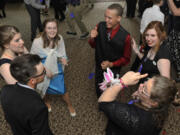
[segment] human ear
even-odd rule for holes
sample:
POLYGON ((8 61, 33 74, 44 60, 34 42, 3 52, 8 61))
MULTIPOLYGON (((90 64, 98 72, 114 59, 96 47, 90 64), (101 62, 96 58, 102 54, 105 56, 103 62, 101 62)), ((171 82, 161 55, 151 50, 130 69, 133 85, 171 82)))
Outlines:
POLYGON ((29 81, 29 84, 34 85, 36 84, 37 80, 35 78, 31 78, 29 81))
POLYGON ((118 20, 120 23, 121 19, 121 16, 118 16, 118 20))
POLYGON ((4 47, 4 48, 8 49, 9 48, 9 44, 5 44, 4 47))
POLYGON ((159 105, 158 102, 154 101, 152 101, 151 104, 152 107, 157 107, 159 105))

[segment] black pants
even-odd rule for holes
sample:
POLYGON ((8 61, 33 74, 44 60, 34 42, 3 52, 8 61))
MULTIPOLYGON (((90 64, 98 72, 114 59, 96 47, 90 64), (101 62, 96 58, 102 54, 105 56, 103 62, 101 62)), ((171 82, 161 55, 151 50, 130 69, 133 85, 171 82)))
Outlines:
POLYGON ((36 37, 36 33, 37 29, 38 28, 41 33, 43 30, 43 29, 40 17, 40 10, 35 8, 30 5, 25 4, 26 6, 26 8, 30 16, 31 24, 31 40, 32 40, 36 37))
POLYGON ((59 14, 61 17, 61 19, 65 19, 65 16, 64 11, 56 7, 54 7, 55 18, 58 19, 59 19, 59 14))
POLYGON ((136 6, 137 0, 126 0, 127 6, 127 11, 126 16, 129 17, 134 17, 135 15, 136 6))
POLYGON ((143 0, 139 0, 138 4, 139 8, 139 16, 143 16, 142 15, 145 9, 153 6, 153 2, 151 1, 143 0))
POLYGON ((6 17, 5 9, 6 1, 7 0, 0 0, 0 9, 2 12, 2 14, 0 14, 0 17, 6 17))
POLYGON ((61 19, 65 19, 65 15, 64 12, 66 9, 66 1, 64 0, 52 0, 51 2, 54 9, 55 17, 57 19, 59 19, 59 14, 61 17, 61 19))

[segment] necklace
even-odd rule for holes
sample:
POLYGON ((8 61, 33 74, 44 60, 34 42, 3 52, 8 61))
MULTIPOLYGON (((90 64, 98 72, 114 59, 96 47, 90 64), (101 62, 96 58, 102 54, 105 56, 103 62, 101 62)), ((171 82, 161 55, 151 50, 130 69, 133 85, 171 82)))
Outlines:
POLYGON ((15 58, 14 57, 8 54, 4 53, 3 55, 11 59, 11 60, 15 58))
POLYGON ((154 51, 152 49, 148 52, 148 56, 147 57, 151 60, 153 60, 155 55, 154 51))

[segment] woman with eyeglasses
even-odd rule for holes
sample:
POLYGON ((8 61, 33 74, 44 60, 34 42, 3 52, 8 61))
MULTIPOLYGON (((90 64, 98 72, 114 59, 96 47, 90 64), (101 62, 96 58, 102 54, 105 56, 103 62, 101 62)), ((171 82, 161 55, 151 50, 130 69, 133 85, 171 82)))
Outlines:
POLYGON ((14 26, 8 25, 2 25, 4 26, 0 26, 0 45, 2 52, 2 54, 0 58, 0 73, 3 78, 7 84, 15 84, 17 81, 12 77, 9 69, 10 65, 10 63, 14 58, 23 54, 28 53, 28 52, 25 46, 24 47, 24 42, 22 38, 21 34, 18 29, 14 26))
POLYGON ((42 63, 43 63, 46 69, 46 76, 44 80, 41 84, 38 84, 37 88, 42 91, 43 95, 45 95, 45 102, 48 107, 49 113, 51 110, 51 108, 48 97, 48 94, 62 95, 63 99, 66 103, 68 107, 71 116, 74 117, 76 114, 75 109, 74 109, 70 100, 68 92, 66 92, 64 81, 64 66, 67 66, 67 59, 63 37, 59 34, 58 33, 58 24, 56 19, 46 19, 43 24, 43 32, 39 37, 34 40, 32 44, 31 53, 39 55, 42 59, 42 63))
MULTIPOLYGON (((103 111, 108 118, 108 123, 106 129, 106 135, 159 135, 165 119, 168 115, 168 108, 170 104, 174 101, 175 96, 177 92, 177 89, 174 81, 168 79, 168 78, 161 76, 155 76, 151 78, 146 82, 140 85, 137 91, 133 95, 134 99, 127 103, 123 103, 116 101, 116 98, 123 88, 138 83, 139 79, 141 79, 147 76, 147 74, 142 74, 130 71, 121 77, 120 83, 116 83, 104 91, 98 101, 100 110, 103 111)), ((128 90, 127 88, 123 90, 128 90)))
POLYGON ((141 64, 138 71, 139 72, 143 74, 146 73, 148 73, 148 77, 144 79, 141 80, 141 82, 143 82, 149 78, 150 78, 155 75, 160 75, 170 78, 170 69, 171 65, 170 58, 170 53, 166 45, 165 46, 166 33, 164 28, 161 22, 157 21, 151 21, 153 22, 149 23, 145 30, 144 30, 142 38, 143 43, 146 47, 147 48, 144 52, 140 52, 136 43, 134 39, 132 41, 132 47, 134 51, 138 56, 141 60, 141 64))

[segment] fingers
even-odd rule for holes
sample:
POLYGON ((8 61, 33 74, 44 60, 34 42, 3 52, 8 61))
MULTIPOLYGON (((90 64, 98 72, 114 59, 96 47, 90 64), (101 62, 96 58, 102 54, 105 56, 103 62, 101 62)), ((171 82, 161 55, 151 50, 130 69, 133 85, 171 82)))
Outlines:
POLYGON ((131 37, 131 44, 133 44, 135 42, 133 37, 132 39, 131 37))
POLYGON ((140 79, 144 78, 148 76, 147 72, 146 74, 140 75, 140 79))
POLYGON ((98 27, 97 26, 93 29, 97 31, 98 27))
POLYGON ((143 78, 147 77, 148 76, 147 72, 146 74, 142 74, 142 75, 139 73, 135 73, 136 75, 136 80, 138 81, 143 78))

